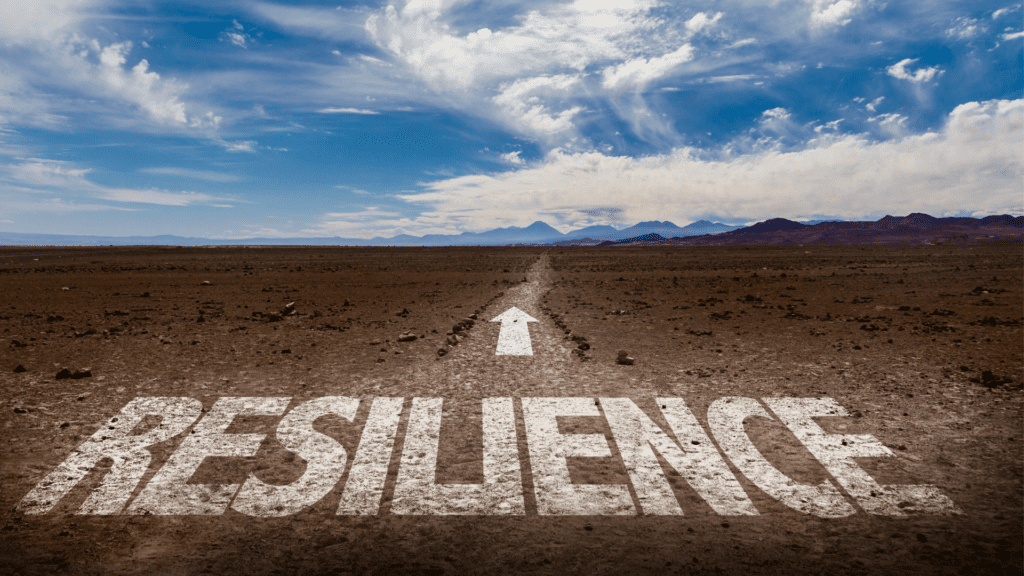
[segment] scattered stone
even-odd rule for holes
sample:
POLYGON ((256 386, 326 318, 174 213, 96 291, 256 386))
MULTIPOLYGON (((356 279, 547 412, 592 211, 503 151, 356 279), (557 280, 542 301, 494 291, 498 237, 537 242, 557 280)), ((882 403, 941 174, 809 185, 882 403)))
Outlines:
POLYGON ((68 368, 63 368, 55 375, 55 379, 58 380, 68 379, 72 378, 72 373, 68 368))
POLYGON ((22 342, 16 339, 12 339, 10 345, 11 348, 23 348, 27 346, 28 344, 24 342, 22 342))
POLYGON ((27 371, 27 370, 22 364, 18 364, 14 369, 13 372, 16 373, 23 373, 27 371))
POLYGON ((284 316, 291 316, 297 314, 295 302, 290 302, 281 310, 279 314, 283 317, 284 316))
POLYGON ((267 321, 270 322, 277 322, 281 321, 283 318, 282 314, 271 313, 267 315, 267 321))
POLYGON ((200 282, 200 286, 212 286, 212 283, 209 281, 207 280, 200 282))
POLYGON ((629 355, 628 351, 620 350, 617 357, 617 363, 621 365, 633 365, 636 360, 629 355))
POLYGON ((147 298, 150 297, 150 292, 146 291, 148 292, 143 292, 139 297, 143 298, 147 298))
POLYGON ((448 352, 448 350, 444 348, 439 348, 437 352, 437 356, 441 357, 445 356, 448 352))
POLYGON ((1008 376, 998 376, 989 370, 983 370, 981 376, 970 378, 969 381, 982 385, 988 388, 994 388, 1003 385, 1009 385, 1013 384, 1013 378, 1008 376))
POLYGON ((350 302, 350 300, 346 298, 345 300, 344 298, 343 306, 347 306, 346 307, 351 305, 350 302))
POLYGON ((24 414, 28 412, 29 411, 25 409, 20 407, 16 407, 12 410, 17 414, 24 414))
POLYGON ((417 335, 410 332, 406 332, 398 335, 398 342, 410 342, 415 340, 419 337, 417 335))
POLYGON ((70 289, 70 287, 63 287, 62 286, 61 291, 69 291, 70 289))

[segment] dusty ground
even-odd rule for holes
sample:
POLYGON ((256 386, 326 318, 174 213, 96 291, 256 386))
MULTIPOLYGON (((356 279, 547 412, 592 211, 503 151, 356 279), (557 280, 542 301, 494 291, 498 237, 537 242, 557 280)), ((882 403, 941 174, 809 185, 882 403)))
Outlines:
MULTIPOLYGON (((772 573, 1021 574, 1024 555, 1022 421, 1022 255, 1019 247, 924 247, 504 249, 156 248, 6 249, 0 252, 0 288, 7 297, 0 312, 0 475, 0 573, 419 573, 772 573), (873 435, 896 455, 859 461, 881 484, 932 484, 951 499, 962 515, 915 513, 897 519, 858 511, 844 518, 822 519, 783 506, 730 465, 759 515, 721 517, 685 482, 665 469, 685 516, 541 516, 538 510, 521 398, 546 397, 629 398, 661 424, 655 398, 682 398, 706 430, 708 405, 721 398, 829 397, 849 411, 851 417, 818 419, 828 432, 873 435), (110 466, 103 460, 47 515, 25 514, 15 508, 25 495, 132 399, 146 395, 198 398, 208 411, 218 398, 235 396, 290 397, 291 408, 323 395, 361 398, 354 421, 324 417, 315 426, 355 454, 373 397, 405 398, 380 511, 372 516, 335 515, 347 476, 315 505, 285 518, 256 518, 231 510, 219 516, 75 515, 110 466), (444 397, 436 482, 477 484, 483 480, 481 398, 513 397, 526 516, 398 515, 391 509, 413 397, 444 397), (495 356, 499 325, 488 321, 513 305, 530 314, 533 356, 495 356), (446 344, 454 325, 473 313, 478 318, 460 343, 446 344), (88 378, 55 379, 60 369, 91 372, 88 378), (631 367, 615 363, 621 348, 637 359, 631 367), (397 341, 411 331, 417 340, 397 341)), ((300 477, 306 465, 274 439, 279 417, 252 416, 236 419, 228 432, 268 434, 255 458, 208 457, 190 480, 194 484, 240 484, 252 473, 268 483, 286 485, 300 477)), ((774 467, 804 485, 834 480, 779 420, 747 418, 746 433, 774 467)), ((630 478, 604 417, 561 418, 563 434, 605 434, 612 456, 567 459, 574 484, 628 485, 630 478)), ((152 447, 152 464, 133 494, 138 494, 182 441, 180 436, 152 447)))

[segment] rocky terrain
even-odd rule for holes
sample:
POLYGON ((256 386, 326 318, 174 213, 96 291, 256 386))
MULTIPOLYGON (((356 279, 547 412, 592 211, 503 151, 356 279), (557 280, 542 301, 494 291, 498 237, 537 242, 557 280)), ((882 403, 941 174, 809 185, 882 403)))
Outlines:
MULTIPOLYGON (((445 574, 468 573, 682 573, 1019 574, 1024 568, 1024 467, 1022 415, 1024 259, 1018 245, 866 246, 523 248, 9 248, 0 250, 0 286, 7 297, 0 312, 0 574, 170 573, 445 574), (524 398, 585 397, 601 415, 603 399, 628 398, 663 426, 656 398, 682 398, 706 431, 710 406, 721 398, 832 398, 850 415, 817 419, 829 434, 871 434, 895 455, 857 460, 880 484, 932 484, 952 502, 958 513, 925 513, 908 506, 903 517, 872 514, 859 507, 843 518, 823 518, 795 510, 766 493, 730 461, 730 468, 759 514, 724 517, 662 461, 683 516, 650 514, 630 487, 630 515, 542 515, 535 494, 546 480, 525 435, 524 398), (350 457, 343 479, 318 501, 294 514, 261 518, 235 510, 205 515, 81 514, 83 503, 113 468, 104 458, 46 514, 28 514, 18 503, 134 398, 151 396, 196 398, 207 412, 224 397, 282 397, 293 408, 317 397, 342 396, 361 400, 352 421, 328 415, 314 427, 343 446, 350 457), (436 483, 473 485, 484 480, 482 399, 512 397, 525 507, 523 515, 438 515, 396 493, 410 422, 413 398, 444 398, 437 452, 436 483), (368 515, 336 514, 375 398, 404 399, 379 509, 368 515), (533 356, 496 356, 499 324, 490 320, 515 306, 538 321, 529 325, 533 356)), ((255 457, 207 457, 188 481, 192 484, 241 484, 252 476, 274 485, 294 483, 308 466, 275 436, 280 416, 239 416, 229 425, 231 434, 266 434, 255 457)), ((801 485, 836 482, 829 472, 779 419, 752 417, 745 420, 746 435, 773 466, 801 485)), ((566 458, 573 485, 630 486, 631 472, 604 416, 559 416, 560 433, 605 436, 610 455, 566 458)), ((182 443, 182 434, 148 448, 153 458, 131 497, 137 496, 182 443)))

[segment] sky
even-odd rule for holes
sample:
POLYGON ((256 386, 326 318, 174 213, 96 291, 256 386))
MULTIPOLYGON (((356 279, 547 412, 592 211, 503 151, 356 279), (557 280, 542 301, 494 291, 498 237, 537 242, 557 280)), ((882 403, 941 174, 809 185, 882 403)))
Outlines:
POLYGON ((621 228, 652 219, 684 225, 702 218, 737 225, 771 218, 860 220, 922 212, 935 216, 1024 214, 1024 9, 1006 1, 748 0, 697 1, 605 0, 512 2, 507 0, 411 0, 405 3, 182 2, 90 0, 0 0, 0 232, 121 236, 170 234, 209 238, 373 236, 448 234, 544 222, 564 232, 599 223, 621 228))

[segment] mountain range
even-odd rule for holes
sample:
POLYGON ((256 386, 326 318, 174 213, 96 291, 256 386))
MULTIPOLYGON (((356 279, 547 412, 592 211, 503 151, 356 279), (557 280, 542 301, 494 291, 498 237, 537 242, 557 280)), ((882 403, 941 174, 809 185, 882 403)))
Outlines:
POLYGON ((720 233, 735 230, 739 227, 701 220, 680 228, 671 222, 647 221, 621 230, 608 225, 589 226, 563 234, 546 223, 538 221, 526 227, 498 228, 479 233, 467 232, 455 235, 434 234, 421 236, 401 235, 388 238, 378 237, 368 239, 329 237, 214 239, 176 236, 170 235, 125 237, 10 233, 0 232, 0 245, 64 245, 68 246, 125 245, 160 245, 183 246, 226 245, 336 245, 359 246, 459 246, 537 244, 597 244, 604 241, 614 241, 652 234, 658 234, 663 237, 686 237, 720 233))
MULTIPOLYGON (((718 234, 686 237, 676 237, 651 241, 639 240, 631 244, 677 246, 774 246, 857 245, 878 245, 1024 243, 1024 216, 996 215, 981 218, 961 217, 936 218, 923 213, 913 213, 904 217, 888 215, 877 221, 824 221, 812 225, 779 218, 771 219, 746 227, 718 234)), ((617 245, 630 244, 618 241, 617 245)))

